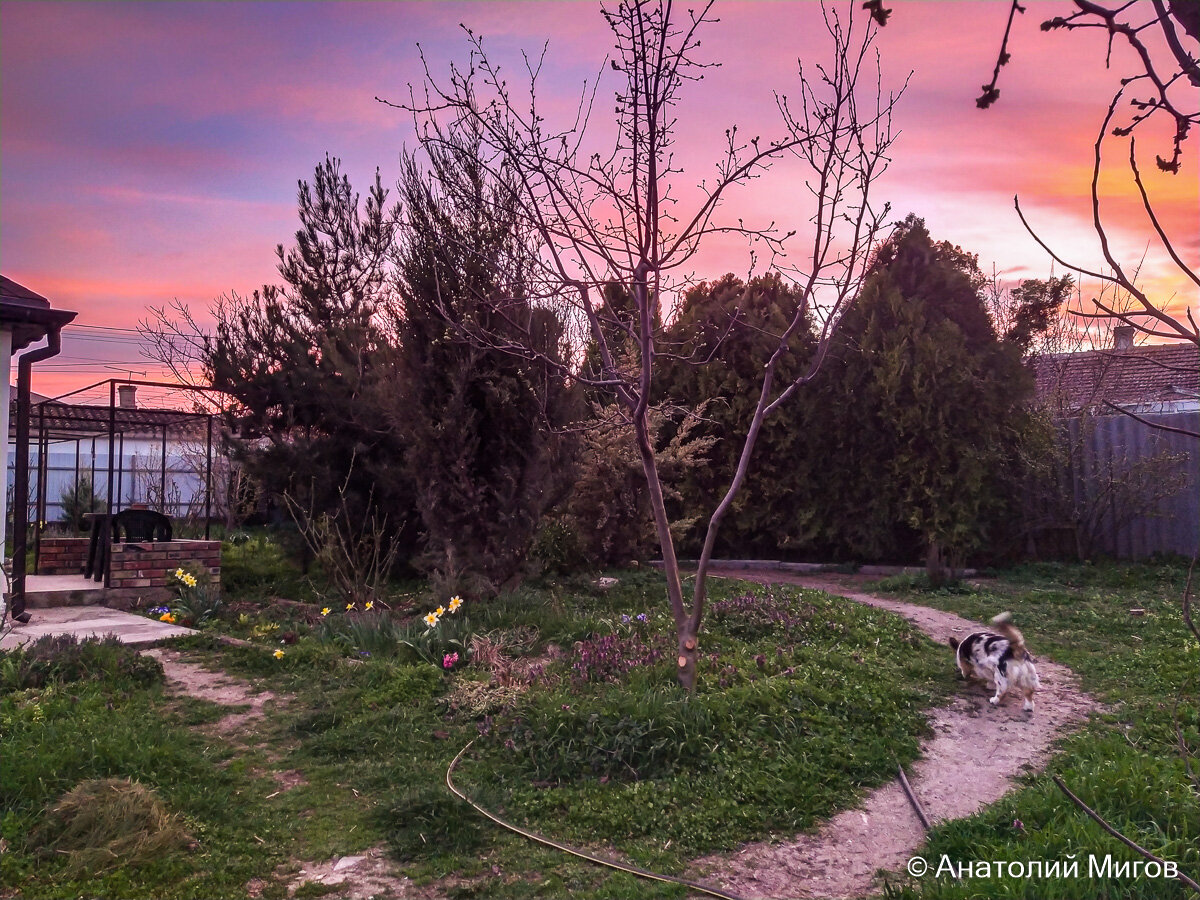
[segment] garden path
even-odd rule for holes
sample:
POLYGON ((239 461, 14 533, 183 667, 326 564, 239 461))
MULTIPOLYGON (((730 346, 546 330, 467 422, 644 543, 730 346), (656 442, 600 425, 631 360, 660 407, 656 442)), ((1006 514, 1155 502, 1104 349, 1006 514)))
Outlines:
MULTIPOLYGON (((1022 712, 1020 700, 1009 696, 996 708, 987 703, 991 691, 979 686, 964 687, 949 705, 935 711, 930 722, 934 733, 922 746, 922 757, 911 766, 908 781, 932 822, 966 817, 1007 794, 1019 774, 1040 768, 1049 758, 1054 741, 1079 725, 1098 704, 1080 690, 1075 673, 1042 657, 1037 662, 1041 685, 1033 714, 1022 712)), ((861 897, 878 889, 877 870, 903 870, 926 836, 897 779, 869 794, 858 807, 840 813, 815 832, 785 842, 749 844, 733 855, 699 860, 698 865, 709 867, 709 878, 745 898, 796 898, 861 897)), ((784 583, 817 589, 902 615, 939 643, 984 626, 950 613, 867 594, 855 588, 865 579, 848 576, 811 576, 771 571, 717 568, 709 574, 765 583, 784 583)), ((954 665, 948 648, 946 665, 954 665)))
MULTIPOLYGON (((160 648, 141 651, 159 660, 169 687, 174 692, 238 709, 222 717, 212 727, 210 731, 236 744, 259 740, 253 727, 273 709, 286 704, 289 698, 258 687, 239 678, 185 660, 177 651, 160 648)), ((372 898, 428 898, 436 896, 414 886, 385 855, 383 847, 367 847, 360 854, 315 861, 296 860, 281 869, 277 876, 285 881, 289 898, 303 885, 320 885, 308 889, 339 900, 368 900, 372 898)), ((290 769, 268 772, 280 786, 279 794, 308 782, 301 771, 290 769)), ((255 878, 246 886, 248 898, 261 897, 269 884, 266 880, 255 878)))

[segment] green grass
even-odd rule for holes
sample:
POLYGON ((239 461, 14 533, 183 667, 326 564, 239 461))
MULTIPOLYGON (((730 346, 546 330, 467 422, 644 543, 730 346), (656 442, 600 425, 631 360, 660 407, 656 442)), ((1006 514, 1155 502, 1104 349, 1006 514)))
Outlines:
MULTIPOLYGON (((1195 878, 1200 871, 1200 794, 1188 778, 1178 744, 1180 733, 1191 749, 1192 770, 1197 771, 1200 648, 1182 623, 1181 602, 1186 569, 1178 564, 1030 565, 981 582, 979 587, 932 592, 919 590, 919 580, 890 579, 880 585, 910 600, 984 621, 1009 608, 1033 652, 1069 666, 1079 674, 1083 687, 1106 706, 1081 732, 1065 741, 1048 768, 1114 826, 1195 878)), ((1025 786, 973 818, 935 828, 924 855, 937 862, 944 854, 952 860, 1066 860, 1069 853, 1079 860, 1082 877, 1069 879, 993 878, 956 882, 929 877, 896 890, 896 896, 932 898, 1006 897, 1075 898, 1122 897, 1139 898, 1183 896, 1182 885, 1173 880, 1088 878, 1087 855, 1127 860, 1139 858, 1088 820, 1044 774, 1025 779, 1025 786)))
MULTIPOLYGON (((0 786, 0 897, 236 898, 257 878, 265 898, 283 897, 303 861, 350 855, 382 843, 407 875, 455 898, 598 898, 682 897, 683 889, 596 867, 497 828, 447 792, 443 775, 457 752, 474 739, 455 780, 482 804, 535 831, 666 873, 681 874, 697 856, 808 828, 893 776, 896 764, 914 759, 929 710, 955 689, 947 648, 935 646, 898 616, 809 591, 776 588, 764 602, 762 588, 717 581, 702 640, 700 687, 688 696, 674 685, 674 651, 658 573, 635 570, 605 593, 586 579, 563 579, 462 608, 471 628, 541 670, 525 692, 490 684, 477 665, 446 673, 403 652, 366 656, 296 619, 278 604, 245 616, 235 630, 256 646, 229 647, 207 634, 178 643, 189 656, 289 697, 243 734, 220 738, 210 728, 226 709, 167 696, 150 674, 103 648, 74 655, 72 665, 32 666, 11 655, 0 656, 0 756, 5 761, 0 786), (81 876, 24 843, 53 803, 84 780, 132 777, 153 791, 198 845, 139 866, 81 876), (285 791, 271 775, 292 769, 305 781, 285 791)), ((985 620, 1010 608, 1035 653, 1071 666, 1106 708, 1081 733, 1064 741, 1049 767, 1119 827, 1192 872, 1200 870, 1197 800, 1175 746, 1177 715, 1186 741, 1198 747, 1196 688, 1200 657, 1178 618, 1183 570, 1167 566, 1027 567, 973 588, 927 592, 913 579, 891 580, 883 586, 917 602, 985 620)), ((925 854, 934 860, 1063 860, 1068 853, 1132 857, 1069 804, 1045 775, 973 818, 935 829, 925 854)), ((956 883, 929 878, 913 882, 893 878, 892 892, 905 897, 1174 897, 1180 893, 1171 881, 989 879, 956 883)), ((418 597, 405 602, 418 616, 433 601, 418 597)), ((276 593, 260 583, 249 594, 276 593)))
POLYGON ((170 715, 157 688, 115 689, 110 684, 90 682, 13 692, 0 699, 0 729, 5 776, 0 781, 0 834, 11 849, 0 856, 0 885, 7 890, 18 889, 23 898, 92 896, 205 898, 242 895, 242 886, 253 876, 268 875, 288 843, 286 822, 273 815, 265 796, 272 790, 268 781, 220 767, 222 753, 170 715), (71 877, 66 860, 40 859, 24 848, 25 838, 43 818, 43 810, 86 778, 131 778, 153 789, 173 813, 181 815, 185 829, 199 843, 194 853, 175 853, 137 869, 123 868, 94 877, 71 877))
POLYGON ((812 592, 780 590, 768 601, 721 613, 720 601, 749 589, 718 582, 703 651, 700 690, 688 697, 675 686, 661 575, 628 571, 617 588, 602 593, 585 580, 563 580, 463 610, 477 632, 486 632, 512 656, 537 658, 545 671, 519 699, 490 700, 486 674, 470 667, 451 675, 400 656, 358 657, 305 631, 275 659, 280 633, 262 629, 256 647, 227 647, 204 635, 181 643, 190 656, 290 696, 241 739, 221 741, 197 729, 217 716, 208 704, 169 700, 158 687, 99 682, 16 693, 3 699, 5 755, 21 762, 0 787, 6 810, 2 831, 12 850, 0 858, 0 887, 29 898, 102 897, 243 897, 248 880, 263 879, 265 896, 280 895, 287 865, 356 853, 381 842, 418 882, 452 877, 451 897, 677 897, 683 890, 596 867, 498 829, 448 793, 442 780, 453 756, 473 738, 478 741, 455 777, 475 798, 530 828, 667 872, 681 873, 698 854, 734 848, 741 840, 795 832, 846 806, 915 756, 928 709, 954 687, 942 652, 898 617, 812 592), (199 842, 199 851, 82 880, 67 876, 63 866, 37 860, 20 842, 52 802, 83 779, 132 776, 153 790, 199 842), (610 680, 587 680, 574 669, 582 643, 607 635, 658 658, 610 680), (296 769, 307 783, 282 792, 269 773, 296 769), (886 681, 876 677, 881 659, 905 661, 886 681))

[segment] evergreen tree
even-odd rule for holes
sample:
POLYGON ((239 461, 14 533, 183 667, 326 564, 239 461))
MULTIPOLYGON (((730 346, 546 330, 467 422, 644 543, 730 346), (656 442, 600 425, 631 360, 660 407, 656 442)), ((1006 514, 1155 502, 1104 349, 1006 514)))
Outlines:
MULTIPOLYGON (((729 273, 717 281, 701 284, 688 292, 663 344, 676 350, 659 365, 659 386, 664 399, 691 409, 707 402, 701 434, 714 440, 706 466, 689 468, 678 489, 681 499, 675 517, 697 520, 686 541, 698 547, 706 523, 701 517, 715 507, 733 475, 741 449, 741 444, 761 388, 764 369, 797 305, 794 289, 775 274, 753 278, 748 284, 729 273)), ((747 483, 734 502, 718 538, 718 555, 772 555, 790 552, 809 536, 805 519, 797 515, 791 497, 813 475, 799 450, 805 423, 797 419, 798 406, 790 403, 764 423, 747 483)), ((778 378, 784 382, 794 379, 809 362, 814 341, 810 326, 791 341, 789 350, 778 364, 778 378)))
POLYGON ((805 504, 822 520, 826 547, 855 558, 907 560, 923 552, 934 575, 946 562, 986 547, 994 553, 1002 541, 1006 515, 1015 505, 1023 439, 1036 425, 1028 407, 1034 381, 1020 361, 1034 326, 1024 324, 1002 340, 990 320, 981 289, 985 281, 974 256, 946 242, 934 243, 920 218, 910 215, 879 250, 858 300, 845 317, 823 380, 807 400, 825 415, 821 428, 808 431, 810 457, 825 466, 826 476, 805 504))
POLYGON ((417 502, 423 525, 424 552, 419 562, 448 590, 467 589, 492 593, 519 576, 543 513, 561 497, 569 483, 568 442, 557 430, 571 418, 572 397, 552 360, 566 360, 562 323, 548 310, 534 305, 527 296, 526 276, 530 250, 506 201, 508 187, 492 178, 472 147, 441 147, 430 151, 428 173, 410 156, 404 157, 401 187, 408 224, 398 258, 403 314, 397 325, 400 341, 396 375, 404 386, 403 403, 392 407, 392 422, 406 439, 406 464, 417 487, 417 502), (522 356, 470 339, 478 332, 511 339, 513 344, 537 349, 522 356))
POLYGON ((333 513, 366 517, 372 507, 386 510, 392 532, 412 523, 412 489, 401 464, 400 449, 382 414, 381 401, 391 393, 383 360, 390 339, 380 325, 380 312, 390 300, 390 265, 398 219, 398 208, 388 208, 378 172, 363 207, 336 159, 328 158, 316 168, 313 181, 299 183, 299 228, 294 248, 277 247, 282 286, 267 285, 248 298, 235 297, 220 305, 215 336, 205 344, 205 362, 210 383, 235 400, 228 416, 239 457, 272 495, 288 495, 308 514, 333 513))

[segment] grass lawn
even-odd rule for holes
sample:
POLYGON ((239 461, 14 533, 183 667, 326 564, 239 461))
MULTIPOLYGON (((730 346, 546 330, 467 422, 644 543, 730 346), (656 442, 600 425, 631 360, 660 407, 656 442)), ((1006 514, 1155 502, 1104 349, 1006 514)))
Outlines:
MULTIPOLYGON (((689 697, 676 690, 662 577, 647 571, 621 572, 619 586, 602 592, 588 578, 544 584, 488 604, 468 602, 439 626, 440 640, 421 639, 428 603, 414 584, 392 602, 408 621, 359 610, 318 615, 323 602, 252 547, 237 557, 244 590, 200 636, 178 644, 189 660, 225 670, 286 698, 238 734, 216 734, 211 724, 230 710, 166 694, 156 673, 112 650, 30 681, 30 664, 18 654, 0 655, 0 841, 0 897, 236 898, 323 894, 329 890, 298 875, 301 866, 382 846, 410 878, 450 897, 682 897, 684 889, 593 866, 501 830, 449 794, 443 782, 447 765, 472 740, 455 780, 483 805, 532 830, 663 873, 682 874, 697 856, 810 827, 894 775, 896 764, 914 759, 929 710, 956 688, 948 654, 895 615, 812 592, 714 581, 699 690, 689 697), (47 809, 83 780, 132 777, 155 792, 191 842, 135 866, 101 862, 85 868, 46 840, 47 809), (489 640, 448 670, 442 664, 473 633, 489 640), (233 633, 255 645, 235 648, 214 641, 213 632, 233 633), (280 773, 299 773, 284 790, 280 773)), ((1200 745, 1195 711, 1200 654, 1179 623, 1180 567, 1028 567, 964 592, 923 592, 909 579, 882 585, 908 599, 983 619, 1011 608, 1034 651, 1073 667, 1108 710, 1064 745, 1049 767, 1106 817, 1188 871, 1199 870, 1197 798, 1177 751, 1176 712, 1186 741, 1200 745)), ((1131 856, 1073 808, 1045 776, 1040 776, 977 817, 934 830, 926 855, 931 859, 1056 860, 1068 853, 1131 856)), ((1180 887, 1166 881, 974 879, 963 883, 928 878, 891 886, 902 897, 1175 897, 1180 887)))
MULTIPOLYGON (((22 897, 242 897, 253 878, 263 897, 282 896, 297 865, 384 845, 415 881, 435 882, 451 897, 683 897, 685 890, 590 865, 500 830, 449 794, 442 780, 450 760, 473 739, 455 780, 481 803, 523 826, 666 873, 681 873, 690 859, 755 838, 794 833, 847 806, 915 757, 929 708, 954 687, 943 652, 897 616, 810 591, 715 583, 699 691, 687 697, 673 684, 673 651, 657 572, 624 572, 619 586, 602 592, 585 580, 530 589, 496 602, 464 605, 458 631, 488 635, 488 645, 472 663, 448 673, 404 646, 390 655, 366 618, 334 613, 314 623, 269 622, 243 612, 218 626, 254 639, 258 647, 227 647, 205 636, 185 642, 189 659, 224 669, 291 698, 237 740, 219 740, 202 727, 221 714, 209 704, 167 697, 158 682, 136 683, 116 673, 7 691, 0 703, 5 765, 0 886, 22 897), (181 820, 194 845, 143 865, 88 872, 27 842, 54 802, 83 779, 128 776, 151 788, 181 820), (270 774, 295 769, 306 782, 283 792, 270 774), (281 645, 278 637, 291 629, 297 642, 281 645), (886 662, 889 679, 875 677, 886 662)), ((443 660, 442 647, 417 646, 435 661, 443 660)))
MULTIPOLYGON (((920 589, 920 579, 894 578, 874 586, 881 592, 983 621, 1004 609, 1011 610, 1032 651, 1067 665, 1079 674, 1083 688, 1103 703, 1107 710, 1063 745, 1046 772, 1058 774, 1073 792, 1125 834, 1195 878, 1200 877, 1200 786, 1193 778, 1200 774, 1200 716, 1200 648, 1181 620, 1181 599, 1186 576, 1185 565, 1032 565, 1006 572, 1001 578, 980 580, 977 587, 932 592, 920 589), (1179 741, 1189 748, 1193 779, 1189 777, 1179 741)), ((1073 806, 1044 773, 1026 779, 1025 786, 973 818, 935 828, 923 855, 936 867, 943 854, 955 861, 1069 861, 1069 853, 1079 862, 1080 878, 972 878, 959 881, 928 876, 895 892, 895 896, 931 898, 1137 898, 1186 896, 1184 885, 1170 879, 1087 877, 1089 853, 1102 865, 1105 854, 1121 861, 1140 859, 1073 806)))

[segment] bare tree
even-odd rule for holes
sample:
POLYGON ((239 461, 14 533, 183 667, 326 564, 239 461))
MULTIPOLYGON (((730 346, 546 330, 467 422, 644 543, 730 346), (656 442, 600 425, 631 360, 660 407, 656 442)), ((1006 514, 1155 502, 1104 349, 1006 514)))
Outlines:
MULTIPOLYGON (((1090 194, 1093 225, 1108 272, 1091 271, 1065 261, 1034 231, 1014 197, 1016 209, 1027 230, 1056 262, 1113 288, 1092 299, 1091 309, 1074 311, 1079 318, 1126 324, 1147 337, 1182 339, 1200 347, 1200 329, 1191 305, 1174 315, 1152 300, 1136 283, 1136 268, 1119 258, 1111 243, 1101 208, 1099 189, 1105 138, 1128 138, 1127 164, 1151 231, 1183 278, 1195 288, 1200 288, 1195 261, 1187 262, 1155 211, 1138 163, 1135 132, 1149 120, 1165 118, 1172 128, 1170 155, 1155 154, 1158 169, 1177 176, 1183 168, 1183 145, 1193 127, 1200 123, 1200 5, 1192 0, 1151 0, 1144 2, 1073 0, 1074 12, 1044 21, 1042 30, 1100 29, 1107 34, 1111 63, 1113 43, 1122 42, 1133 50, 1136 64, 1112 98, 1094 144, 1090 194), (1117 120, 1128 88, 1130 95, 1127 120, 1117 120)), ((977 103, 983 109, 1000 97, 996 86, 1001 68, 1009 61, 1007 46, 1013 18, 1025 9, 1015 0, 992 79, 977 103)), ((1054 777, 1057 786, 1104 829, 1150 860, 1162 860, 1117 830, 1054 777)), ((1190 611, 1191 569, 1182 602, 1183 619, 1193 634, 1197 633, 1190 611)), ((1192 772, 1189 751, 1180 729, 1180 748, 1189 776, 1192 772)), ((1178 880, 1200 894, 1200 884, 1183 873, 1175 873, 1178 880)), ((1150 425, 1146 420, 1108 403, 1110 408, 1150 425)))
MULTIPOLYGON (((1036 233, 1014 197, 1017 212, 1029 233, 1061 265, 1119 289, 1092 298, 1092 309, 1076 311, 1076 316, 1123 322, 1147 336, 1187 340, 1200 346, 1200 329, 1191 306, 1175 316, 1150 297, 1136 283, 1136 267, 1119 258, 1112 245, 1101 208, 1099 190, 1105 137, 1128 138, 1127 165, 1153 234, 1183 278, 1200 289, 1195 261, 1187 262, 1157 216, 1138 163, 1135 132, 1149 120, 1166 118, 1172 132, 1170 155, 1156 154, 1155 163, 1161 171, 1177 175, 1183 170, 1183 143, 1200 120, 1200 55, 1200 6, 1193 2, 1159 0, 1109 3, 1074 0, 1074 12, 1042 22, 1042 30, 1100 29, 1107 34, 1111 63, 1113 43, 1122 42, 1133 51, 1136 62, 1112 99, 1094 144, 1091 189, 1092 222, 1108 272, 1092 271, 1065 260, 1036 233), (1117 113, 1123 109, 1129 113, 1123 121, 1117 113)), ((1009 61, 1008 44, 1012 19, 1025 9, 1015 0, 991 82, 976 103, 984 109, 999 98, 998 82, 1000 70, 1009 61)))
MULTIPOLYGON (((678 680, 688 689, 694 687, 709 564, 717 532, 747 474, 762 422, 818 370, 842 313, 856 294, 886 210, 871 207, 870 187, 885 169, 892 140, 891 113, 898 95, 883 95, 871 21, 850 6, 843 12, 823 8, 823 22, 833 40, 832 60, 811 73, 800 67, 798 93, 792 98, 776 93, 782 131, 777 139, 746 138, 729 127, 712 175, 689 192, 674 150, 681 93, 713 64, 699 61, 700 31, 713 20, 710 3, 681 17, 670 0, 632 1, 603 11, 617 48, 600 70, 612 69, 621 85, 615 96, 616 140, 606 152, 594 151, 592 124, 601 75, 585 89, 573 121, 559 131, 550 126, 539 107, 538 80, 545 56, 526 57, 521 94, 485 50, 483 39, 466 29, 472 53, 467 68, 451 67, 447 82, 434 73, 425 59, 426 83, 399 106, 414 115, 420 141, 430 151, 477 152, 538 245, 535 296, 588 338, 600 362, 596 372, 572 371, 573 378, 611 392, 636 442, 664 561, 668 600, 678 633, 678 680), (655 358, 666 353, 657 324, 661 307, 686 280, 682 274, 707 237, 720 233, 745 237, 752 251, 778 260, 792 232, 724 216, 722 207, 734 188, 759 177, 774 163, 787 159, 803 165, 811 204, 804 262, 791 273, 799 283, 795 311, 764 371, 763 383, 732 482, 709 520, 690 603, 685 598, 654 447, 650 415, 655 358), (812 318, 819 322, 819 344, 805 373, 784 383, 775 381, 777 363, 812 318), (604 286, 616 283, 632 301, 632 315, 616 315, 602 300, 604 286)), ((521 354, 537 352, 528 344, 474 330, 471 338, 521 354)))

